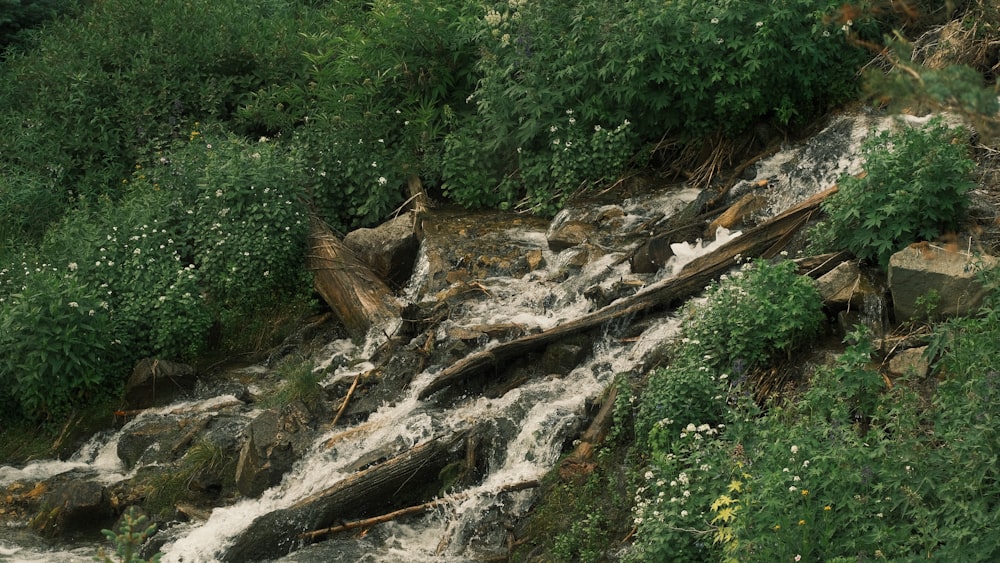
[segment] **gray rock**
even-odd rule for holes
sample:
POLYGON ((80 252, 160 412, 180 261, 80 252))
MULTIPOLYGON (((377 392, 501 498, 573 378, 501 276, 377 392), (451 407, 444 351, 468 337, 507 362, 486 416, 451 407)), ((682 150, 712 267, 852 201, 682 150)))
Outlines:
POLYGON ((315 437, 298 409, 285 409, 281 411, 272 409, 263 412, 253 420, 244 432, 245 438, 241 447, 235 475, 236 485, 241 494, 250 497, 257 497, 267 489, 279 483, 285 474, 308 448, 315 437))
POLYGON ((32 527, 41 534, 52 537, 95 532, 107 525, 113 514, 109 496, 104 485, 84 479, 71 479, 69 475, 54 479, 61 482, 52 484, 52 488, 41 503, 42 510, 32 522, 32 527))
POLYGON ((932 318, 969 315, 980 307, 987 291, 977 279, 976 273, 982 266, 991 267, 997 265, 997 258, 989 256, 978 257, 926 243, 919 243, 895 253, 890 259, 888 271, 888 282, 892 295, 897 322, 923 317, 929 312, 918 302, 921 298, 934 302, 930 297, 935 292, 937 297, 929 313, 932 318))
POLYGON ((344 238, 344 244, 365 261, 377 275, 390 286, 396 288, 404 286, 411 276, 418 252, 420 244, 413 227, 414 217, 410 214, 403 214, 375 228, 362 228, 348 233, 344 238))
POLYGON ((920 346, 922 347, 910 348, 903 350, 890 359, 888 369, 890 374, 897 377, 901 376, 912 375, 919 377, 925 377, 929 371, 929 363, 924 356, 927 346, 920 346))

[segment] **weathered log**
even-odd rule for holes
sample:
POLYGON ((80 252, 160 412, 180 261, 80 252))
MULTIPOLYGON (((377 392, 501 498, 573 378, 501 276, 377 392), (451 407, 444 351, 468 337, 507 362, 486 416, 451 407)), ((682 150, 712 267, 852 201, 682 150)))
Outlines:
POLYGON ((301 534, 330 526, 343 519, 369 516, 381 510, 396 508, 396 498, 405 487, 421 488, 434 479, 447 464, 463 456, 465 449, 460 447, 468 431, 463 431, 424 442, 401 454, 352 475, 324 490, 299 501, 287 508, 276 510, 257 518, 240 534, 222 556, 223 561, 243 562, 276 559, 299 547, 301 534))
POLYGON ((618 390, 617 386, 612 385, 609 390, 599 410, 585 432, 580 436, 578 444, 571 453, 560 462, 559 475, 565 481, 578 480, 591 474, 597 466, 592 462, 595 447, 603 441, 611 427, 618 390))
MULTIPOLYGON (((302 540, 314 541, 332 534, 358 528, 366 528, 379 524, 391 521, 405 516, 423 513, 439 506, 467 498, 469 493, 460 493, 432 500, 422 504, 401 509, 385 514, 369 518, 344 523, 339 525, 304 533, 299 536, 302 540)), ((534 480, 529 480, 504 486, 499 489, 498 493, 514 492, 539 487, 541 482, 534 480)))
POLYGON ((372 327, 400 318, 401 307, 384 281, 371 270, 366 263, 340 241, 335 234, 318 220, 314 219, 309 240, 309 252, 307 258, 307 268, 314 273, 314 286, 344 325, 351 337, 357 340, 363 339, 372 327))
POLYGON ((575 333, 595 328, 607 322, 640 312, 666 306, 691 296, 702 290, 707 283, 729 270, 737 256, 770 258, 778 254, 790 237, 816 213, 820 203, 837 190, 835 186, 808 199, 762 224, 747 231, 741 236, 719 248, 690 262, 675 276, 653 284, 632 296, 621 299, 592 313, 536 334, 528 335, 470 355, 443 370, 417 395, 422 399, 475 373, 489 368, 498 369, 508 360, 524 355, 542 346, 575 333))

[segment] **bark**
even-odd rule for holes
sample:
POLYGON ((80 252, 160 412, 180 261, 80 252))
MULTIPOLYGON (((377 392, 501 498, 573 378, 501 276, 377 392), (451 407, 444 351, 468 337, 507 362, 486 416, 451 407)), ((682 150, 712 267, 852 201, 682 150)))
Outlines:
MULTIPOLYGON (((315 541, 331 534, 359 528, 366 528, 410 515, 419 514, 435 508, 439 506, 467 498, 468 493, 459 493, 450 496, 432 500, 422 504, 401 509, 385 514, 369 518, 344 523, 339 525, 300 534, 300 538, 309 541, 315 541)), ((530 480, 504 486, 498 492, 502 493, 519 491, 540 486, 540 482, 536 480, 530 480)))
POLYGON ((301 535, 313 530, 329 527, 342 519, 368 516, 376 510, 391 509, 395 499, 405 487, 420 488, 435 480, 442 467, 464 455, 464 449, 459 447, 467 432, 458 432, 448 436, 436 438, 418 445, 401 454, 352 475, 324 490, 299 501, 290 507, 268 513, 258 518, 236 537, 233 545, 226 550, 222 561, 240 562, 276 559, 299 547, 301 535))
POLYGON ((653 284, 633 296, 621 299, 588 315, 567 322, 540 333, 519 338, 492 348, 471 354, 445 369, 417 395, 422 399, 471 375, 487 369, 502 370, 505 363, 567 336, 598 327, 604 323, 641 312, 670 306, 703 290, 706 284, 732 268, 736 256, 769 258, 778 254, 793 234, 817 212, 821 202, 837 190, 835 186, 814 196, 760 225, 751 229, 722 247, 691 262, 676 276, 653 284))
POLYGON ((378 276, 325 226, 314 219, 309 240, 310 249, 307 258, 307 266, 314 274, 314 284, 317 291, 341 321, 353 339, 362 340, 372 327, 399 319, 401 307, 384 281, 378 276))

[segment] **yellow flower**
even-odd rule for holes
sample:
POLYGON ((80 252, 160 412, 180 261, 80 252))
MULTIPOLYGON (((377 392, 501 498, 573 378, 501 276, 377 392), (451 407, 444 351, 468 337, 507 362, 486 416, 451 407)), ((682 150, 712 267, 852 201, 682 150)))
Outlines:
POLYGON ((828 511, 832 510, 832 507, 829 505, 825 505, 823 509, 824 511, 828 511))
POLYGON ((780 525, 776 525, 772 528, 776 531, 780 530, 781 526, 780 525))
POLYGON ((808 496, 809 492, 807 489, 803 489, 801 492, 802 496, 808 496))
POLYGON ((802 520, 799 520, 798 523, 799 526, 802 526, 806 524, 806 522, 803 518, 802 520))

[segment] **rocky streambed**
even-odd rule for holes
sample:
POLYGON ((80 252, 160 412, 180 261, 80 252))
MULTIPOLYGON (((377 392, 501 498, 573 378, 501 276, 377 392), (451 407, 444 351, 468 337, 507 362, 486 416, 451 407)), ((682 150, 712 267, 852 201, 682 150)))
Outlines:
MULTIPOLYGON (((603 198, 577 202, 550 221, 521 215, 433 209, 417 218, 404 216, 382 230, 355 236, 359 251, 387 277, 402 307, 399 319, 374 326, 365 338, 351 338, 333 314, 319 312, 302 320, 297 331, 255 363, 200 373, 162 357, 137 365, 124 409, 114 414, 114 427, 96 435, 66 459, 0 467, 5 531, 0 534, 0 553, 16 560, 90 560, 101 537, 127 507, 138 506, 159 526, 145 550, 164 552, 164 561, 504 560, 518 536, 519 523, 537 500, 537 481, 570 457, 578 471, 587 471, 586 444, 601 434, 591 428, 615 376, 637 377, 657 363, 676 329, 675 306, 735 262, 724 250, 738 243, 757 250, 757 238, 789 209, 797 209, 845 175, 860 172, 856 147, 873 126, 886 126, 886 119, 866 111, 834 117, 815 137, 755 162, 735 184, 699 190, 649 179, 631 179, 603 198), (721 257, 710 275, 679 284, 691 271, 705 272, 712 257, 721 257), (409 240, 416 219, 419 244, 409 240)), ((883 279, 869 276, 841 255, 803 262, 803 271, 821 278, 831 316, 888 325, 892 316, 883 279)), ((776 233, 793 254, 800 227, 797 215, 795 227, 776 233)), ((988 199, 974 210, 986 224, 997 216, 988 199)), ((944 249, 938 262, 967 263, 968 255, 944 249)))

